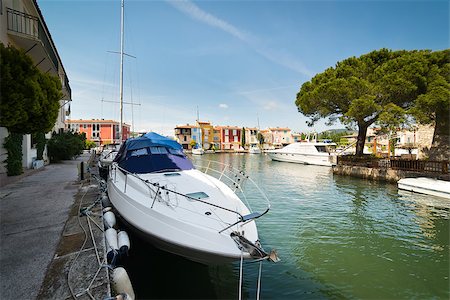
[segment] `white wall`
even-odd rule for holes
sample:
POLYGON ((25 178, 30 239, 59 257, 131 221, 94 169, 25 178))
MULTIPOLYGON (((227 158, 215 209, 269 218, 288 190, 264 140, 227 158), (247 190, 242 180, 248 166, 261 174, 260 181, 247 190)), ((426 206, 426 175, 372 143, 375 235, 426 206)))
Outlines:
POLYGON ((5 173, 7 172, 6 167, 6 163, 4 162, 7 158, 7 152, 3 145, 5 139, 9 134, 6 128, 4 127, 0 127, 0 174, 5 173))
POLYGON ((27 134, 23 136, 22 149, 22 155, 23 153, 22 160, 22 165, 24 168, 31 169, 33 161, 36 160, 37 156, 37 150, 36 148, 32 148, 31 139, 31 134, 27 134))

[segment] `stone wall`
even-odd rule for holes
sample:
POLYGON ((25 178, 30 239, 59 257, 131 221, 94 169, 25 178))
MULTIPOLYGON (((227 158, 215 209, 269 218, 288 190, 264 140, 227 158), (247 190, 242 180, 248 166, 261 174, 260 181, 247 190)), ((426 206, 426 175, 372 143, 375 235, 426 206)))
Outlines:
POLYGON ((362 178, 366 179, 396 183, 399 179, 413 177, 430 177, 450 181, 450 174, 440 174, 422 173, 410 171, 388 169, 384 168, 369 168, 371 167, 354 166, 338 165, 333 167, 333 174, 349 176, 362 178))
POLYGON ((429 148, 430 150, 433 140, 434 130, 434 126, 428 125, 420 125, 417 129, 416 134, 417 132, 417 141, 416 141, 419 150, 418 159, 423 159, 428 158, 429 148))

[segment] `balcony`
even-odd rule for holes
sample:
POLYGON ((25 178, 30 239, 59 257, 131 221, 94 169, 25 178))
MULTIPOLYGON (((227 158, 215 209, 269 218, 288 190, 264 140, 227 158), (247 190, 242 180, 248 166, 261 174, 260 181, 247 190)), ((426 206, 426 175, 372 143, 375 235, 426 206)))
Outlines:
POLYGON ((10 37, 18 47, 25 50, 26 54, 30 56, 35 64, 42 72, 51 74, 60 78, 62 85, 65 99, 71 99, 71 90, 68 79, 64 71, 60 72, 60 65, 58 55, 49 36, 47 33, 45 25, 41 22, 39 18, 35 16, 9 8, 7 8, 7 29, 10 37))

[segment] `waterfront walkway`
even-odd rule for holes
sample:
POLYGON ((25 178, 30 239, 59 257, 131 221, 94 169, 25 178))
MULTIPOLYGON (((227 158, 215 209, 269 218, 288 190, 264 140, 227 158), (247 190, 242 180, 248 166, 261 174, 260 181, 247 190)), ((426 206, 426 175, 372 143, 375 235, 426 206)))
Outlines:
POLYGON ((36 299, 48 267, 52 260, 71 207, 74 202, 74 196, 78 191, 79 185, 77 180, 78 174, 78 163, 89 160, 89 155, 85 154, 75 160, 49 165, 42 169, 31 173, 15 182, 9 183, 1 187, 0 198, 0 289, 1 299, 36 299))

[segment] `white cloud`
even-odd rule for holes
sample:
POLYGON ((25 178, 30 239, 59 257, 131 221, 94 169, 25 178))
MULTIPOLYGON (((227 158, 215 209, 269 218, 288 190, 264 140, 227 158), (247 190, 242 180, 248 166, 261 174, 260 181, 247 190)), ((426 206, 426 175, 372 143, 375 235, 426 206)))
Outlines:
POLYGON ((234 26, 228 23, 201 9, 196 5, 190 1, 167 0, 167 2, 175 8, 194 19, 207 24, 212 27, 216 27, 232 35, 241 40, 246 41, 250 39, 249 35, 240 30, 234 26))
POLYGON ((263 109, 266 110, 270 110, 277 109, 279 105, 278 104, 276 101, 265 101, 265 103, 263 105, 263 109))
POLYGON ((189 0, 165 0, 172 6, 186 15, 198 21, 219 29, 230 34, 235 37, 241 40, 253 48, 259 54, 269 60, 287 68, 311 78, 314 73, 307 69, 303 63, 288 53, 284 53, 280 51, 274 50, 267 47, 258 42, 258 38, 251 34, 242 30, 231 24, 203 10, 189 0))
POLYGON ((219 103, 219 108, 227 109, 229 106, 226 104, 221 103, 220 105, 219 103))

